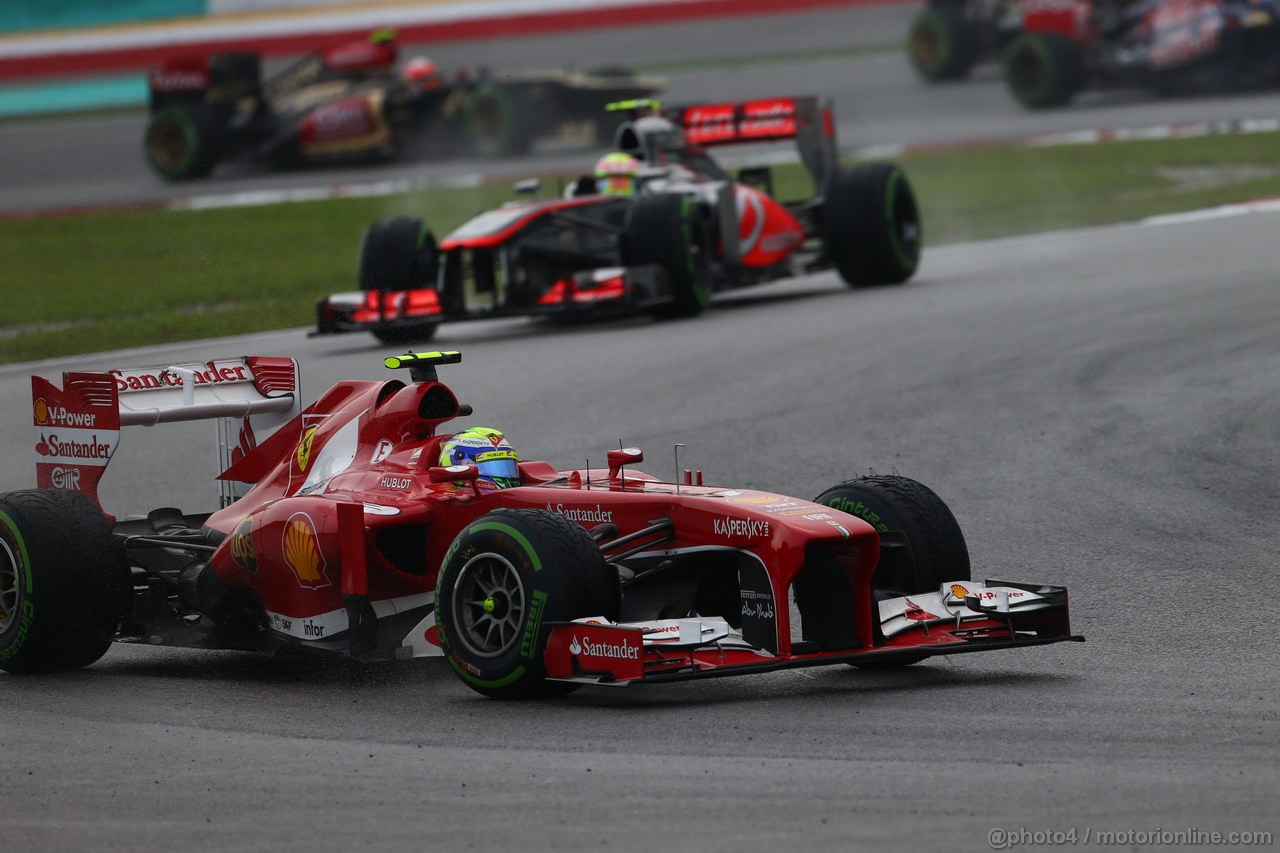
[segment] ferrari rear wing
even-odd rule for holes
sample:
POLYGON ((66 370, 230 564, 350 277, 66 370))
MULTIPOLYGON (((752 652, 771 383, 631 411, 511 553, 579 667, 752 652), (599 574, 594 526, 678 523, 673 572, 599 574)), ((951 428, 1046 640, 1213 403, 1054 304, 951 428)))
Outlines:
MULTIPOLYGON (((33 423, 35 428, 37 487, 80 490, 101 506, 97 486, 119 443, 120 429, 125 426, 152 426, 163 423, 210 419, 218 420, 217 452, 222 471, 301 413, 297 360, 277 357, 242 357, 162 366, 116 369, 103 372, 64 372, 61 387, 42 377, 32 376, 33 423)), ((236 485, 224 481, 219 486, 222 507, 236 498, 236 485)))
POLYGON ((689 143, 701 146, 713 146, 770 142, 795 139, 802 159, 820 187, 835 172, 837 165, 837 146, 834 117, 830 103, 820 104, 815 96, 758 99, 740 102, 712 103, 666 107, 661 110, 662 116, 681 126, 689 143))

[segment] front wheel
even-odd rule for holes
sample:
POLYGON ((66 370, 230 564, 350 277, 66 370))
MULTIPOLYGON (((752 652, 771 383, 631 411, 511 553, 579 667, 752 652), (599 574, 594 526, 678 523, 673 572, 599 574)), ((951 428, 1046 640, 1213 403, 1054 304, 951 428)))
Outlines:
POLYGON ((1083 82, 1083 60, 1080 47, 1062 35, 1054 33, 1033 34, 1025 33, 1013 40, 1004 53, 1004 77, 1009 91, 1023 106, 1035 109, 1065 104, 1074 96, 1083 82))
POLYGON ((908 280, 917 271, 922 250, 922 224, 919 209, 908 178, 901 168, 891 163, 870 163, 837 173, 828 183, 824 192, 822 235, 826 255, 846 283, 851 287, 897 284, 908 280))
POLYGON ((436 586, 438 634, 451 666, 468 686, 486 696, 501 699, 545 698, 571 692, 577 685, 547 681, 543 655, 552 623, 597 615, 616 621, 621 606, 618 573, 607 564, 598 546, 584 528, 562 516, 541 510, 519 509, 489 513, 471 524, 458 535, 446 555, 436 586))
MULTIPOLYGON (((872 579, 873 591, 892 595, 907 595, 936 591, 947 581, 970 581, 972 568, 963 534, 953 514, 938 495, 922 483, 900 475, 869 475, 842 482, 824 491, 813 501, 863 519, 881 534, 881 557, 872 579)), ((923 660, 923 656, 882 663, 854 664, 868 668, 888 668, 908 665, 923 660)))
POLYGON ((127 568, 103 514, 90 498, 79 492, 49 489, 16 491, 0 496, 0 669, 17 674, 70 670, 90 665, 104 655, 118 630, 127 599, 127 568))
MULTIPOLYGON (((439 252, 434 236, 422 218, 395 217, 375 221, 366 231, 359 251, 358 278, 360 288, 365 291, 381 291, 380 299, 386 301, 386 291, 398 292, 433 287, 439 267, 439 252)), ((432 338, 438 328, 438 323, 425 322, 412 325, 378 325, 372 329, 373 335, 383 344, 394 346, 426 342, 432 338)))
POLYGON ((687 317, 698 316, 710 303, 710 290, 707 283, 709 272, 709 250, 693 196, 659 194, 638 197, 630 212, 625 229, 625 260, 628 265, 657 264, 666 272, 672 288, 672 301, 651 309, 658 318, 687 317))

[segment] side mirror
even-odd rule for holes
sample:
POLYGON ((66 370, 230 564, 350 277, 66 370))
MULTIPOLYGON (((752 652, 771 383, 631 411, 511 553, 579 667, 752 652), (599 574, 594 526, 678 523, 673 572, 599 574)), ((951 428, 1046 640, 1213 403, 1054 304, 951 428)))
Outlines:
POLYGON ((669 178, 670 174, 670 169, 666 167, 645 166, 636 174, 636 185, 637 191, 652 182, 669 178))
POLYGON ((609 468, 609 479, 618 479, 622 467, 628 464, 636 464, 642 462, 644 458, 643 453, 639 448, 631 447, 632 448, 617 449, 608 451, 607 456, 609 468))
POLYGON ((452 466, 432 466, 428 471, 430 482, 435 483, 460 482, 475 482, 479 476, 478 468, 473 465, 456 465, 452 466))

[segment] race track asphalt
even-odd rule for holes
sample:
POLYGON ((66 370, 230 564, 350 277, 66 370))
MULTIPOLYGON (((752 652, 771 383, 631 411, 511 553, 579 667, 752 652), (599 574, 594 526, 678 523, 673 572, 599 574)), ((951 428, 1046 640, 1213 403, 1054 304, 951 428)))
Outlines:
MULTIPOLYGON (((1013 138, 1048 132, 1280 117, 1280 92, 1226 93, 1211 97, 1155 97, 1146 92, 1120 91, 1084 94, 1068 108, 1031 113, 1012 102, 994 65, 978 68, 969 82, 931 87, 917 79, 898 46, 916 7, 902 4, 694 22, 675 26, 657 24, 621 30, 405 47, 406 55, 429 54, 445 69, 488 65, 499 79, 504 70, 572 65, 585 68, 620 64, 654 68, 669 78, 668 103, 814 93, 835 103, 840 143, 843 148, 1013 138)), ((521 177, 544 172, 576 172, 594 161, 594 153, 544 150, 524 160, 427 160, 410 158, 391 164, 273 173, 232 165, 219 169, 210 180, 168 186, 148 170, 141 155, 144 112, 0 121, 0 213, 153 202, 174 197, 402 179, 439 179, 470 173, 521 177)))
MULTIPOLYGON (((89 670, 51 677, 0 677, 0 743, 4 744, 0 824, 6 850, 381 850, 988 850, 991 830, 1077 832, 1075 849, 1179 849, 1099 845, 1097 831, 1279 831, 1280 759, 1273 593, 1280 550, 1280 421, 1276 214, 1151 227, 1123 226, 933 249, 919 277, 903 287, 850 291, 826 274, 724 297, 698 320, 561 327, 516 320, 444 327, 437 343, 465 354, 444 376, 477 413, 469 422, 503 427, 523 455, 573 467, 624 441, 647 450, 646 469, 666 476, 673 443, 710 481, 809 496, 854 473, 894 470, 932 485, 951 505, 967 535, 976 575, 1065 584, 1084 643, 946 659, 896 672, 860 672, 845 666, 676 685, 586 690, 538 705, 496 703, 471 694, 438 660, 360 669, 237 654, 117 646, 89 670)), ((210 424, 127 430, 103 491, 108 507, 124 513, 170 504, 193 511, 212 507, 210 424)), ((308 339, 298 330, 42 364, 41 374, 249 353, 298 355, 308 401, 338 378, 379 376, 385 350, 366 337, 308 339)), ((30 485, 29 365, 0 368, 0 489, 30 485)))

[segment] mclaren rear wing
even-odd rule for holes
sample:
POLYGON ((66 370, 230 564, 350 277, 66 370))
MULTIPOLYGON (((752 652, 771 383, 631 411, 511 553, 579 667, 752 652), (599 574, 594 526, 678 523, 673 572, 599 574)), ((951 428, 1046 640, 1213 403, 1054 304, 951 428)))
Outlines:
MULTIPOLYGON (((160 366, 114 369, 104 372, 64 372, 61 388, 43 377, 32 376, 33 418, 37 457, 37 487, 80 490, 100 505, 97 486, 119 443, 121 428, 192 420, 217 419, 217 457, 223 471, 301 413, 297 360, 278 357, 244 357, 160 366)), ((221 506, 229 505, 237 496, 237 484, 220 481, 221 506)))
POLYGON ((662 116, 681 126, 689 144, 704 146, 773 142, 794 139, 802 159, 820 188, 839 166, 834 117, 830 103, 820 104, 815 96, 758 99, 740 102, 712 103, 666 107, 661 109, 662 116))

